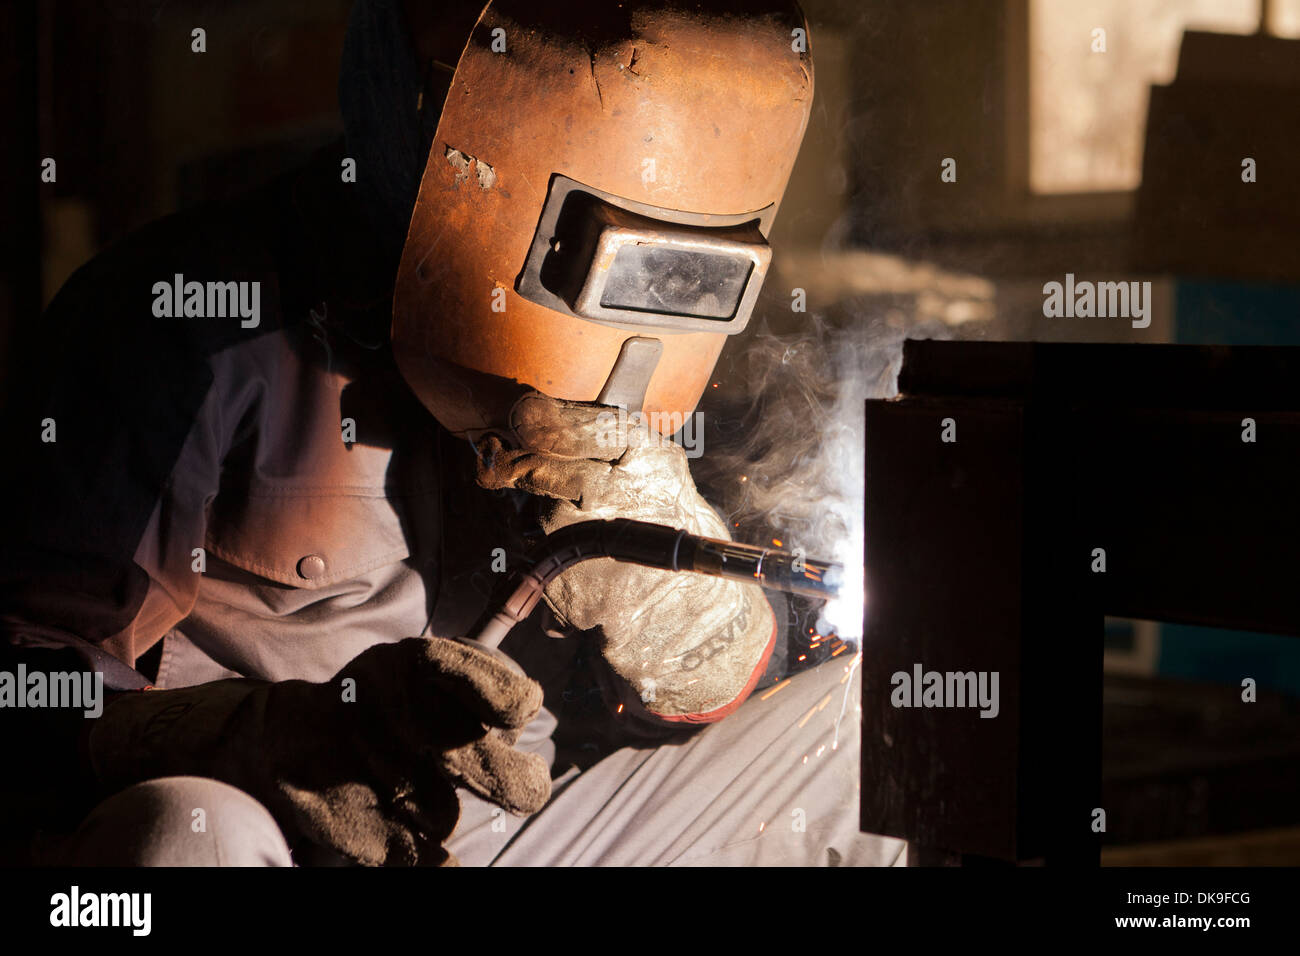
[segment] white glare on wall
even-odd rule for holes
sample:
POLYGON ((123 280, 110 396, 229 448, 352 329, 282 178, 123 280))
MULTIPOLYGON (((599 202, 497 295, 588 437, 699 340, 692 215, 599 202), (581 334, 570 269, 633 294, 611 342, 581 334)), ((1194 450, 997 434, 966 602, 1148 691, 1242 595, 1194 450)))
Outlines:
MULTIPOLYGON (((1030 186, 1036 194, 1134 190, 1140 181, 1144 129, 1150 85, 1169 83, 1175 76, 1182 33, 1188 29, 1241 34, 1255 33, 1259 26, 1261 0, 1029 0, 1030 186)), ((1300 35, 1300 0, 1271 0, 1269 30, 1280 37, 1300 35)))

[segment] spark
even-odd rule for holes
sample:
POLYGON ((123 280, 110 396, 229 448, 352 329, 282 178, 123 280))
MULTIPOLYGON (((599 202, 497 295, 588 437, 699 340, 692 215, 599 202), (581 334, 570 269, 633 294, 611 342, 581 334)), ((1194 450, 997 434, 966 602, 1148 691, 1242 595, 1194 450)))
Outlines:
POLYGON ((780 539, 775 538, 771 539, 775 547, 784 547, 783 543, 780 539))
POLYGON ((820 747, 819 747, 814 756, 820 757, 826 748, 825 743, 820 747))
POLYGON ((817 712, 817 708, 814 706, 804 717, 798 724, 798 728, 801 729, 805 726, 809 719, 817 712))
POLYGON ((787 678, 786 680, 778 684, 769 690, 760 697, 760 700, 766 700, 782 689, 790 683, 791 679, 787 678))
POLYGON ((807 655, 801 655, 798 657, 798 661, 804 661, 807 659, 807 655))
POLYGON ((816 710, 819 711, 825 708, 831 699, 833 693, 828 693, 824 699, 817 705, 816 710))
POLYGON ((624 706, 621 702, 617 709, 617 713, 622 713, 624 706))
POLYGON ((765 826, 765 821, 764 821, 760 823, 759 832, 760 833, 764 832, 765 826))
POLYGON ((848 649, 848 644, 842 644, 838 647, 832 651, 831 657, 834 657, 848 649))
MULTIPOLYGON (((833 749, 837 749, 839 729, 846 711, 851 685, 846 686, 840 713, 835 722, 834 730, 833 749)), ((863 654, 859 651, 852 660, 849 668, 849 672, 840 683, 847 683, 852 674, 852 670, 858 666, 862 660, 863 654)), ((861 706, 859 702, 855 705, 857 713, 861 713, 861 706)))

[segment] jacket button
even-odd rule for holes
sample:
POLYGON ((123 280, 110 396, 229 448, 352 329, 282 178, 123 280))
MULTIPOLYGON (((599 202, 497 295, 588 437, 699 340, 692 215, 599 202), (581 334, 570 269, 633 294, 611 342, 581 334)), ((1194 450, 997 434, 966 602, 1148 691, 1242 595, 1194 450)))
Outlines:
POLYGON ((320 555, 312 554, 300 559, 297 566, 298 573, 303 579, 312 580, 320 577, 325 573, 326 567, 325 561, 320 555))

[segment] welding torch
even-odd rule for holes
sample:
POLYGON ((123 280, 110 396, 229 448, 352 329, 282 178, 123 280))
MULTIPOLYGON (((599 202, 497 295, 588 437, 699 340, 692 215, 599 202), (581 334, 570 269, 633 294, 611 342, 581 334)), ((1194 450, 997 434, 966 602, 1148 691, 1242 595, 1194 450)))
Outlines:
POLYGON ((695 535, 681 529, 629 519, 583 521, 562 528, 547 536, 531 554, 525 565, 495 589, 487 610, 471 634, 472 641, 494 648, 535 609, 547 585, 571 566, 586 560, 602 557, 675 572, 694 572, 755 583, 765 588, 827 600, 837 596, 843 579, 843 565, 804 557, 796 553, 695 535))

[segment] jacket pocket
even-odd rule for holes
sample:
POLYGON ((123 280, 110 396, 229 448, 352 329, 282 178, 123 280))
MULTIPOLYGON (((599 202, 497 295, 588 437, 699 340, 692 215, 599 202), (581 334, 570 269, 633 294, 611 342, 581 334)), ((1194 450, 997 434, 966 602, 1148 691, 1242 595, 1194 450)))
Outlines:
POLYGON ((214 509, 207 530, 208 551, 230 564, 280 584, 312 590, 346 581, 373 569, 407 559, 410 555, 406 523, 417 520, 420 507, 433 500, 432 492, 391 496, 383 491, 343 493, 325 490, 286 490, 281 486, 273 492, 247 494, 233 506, 214 509))

